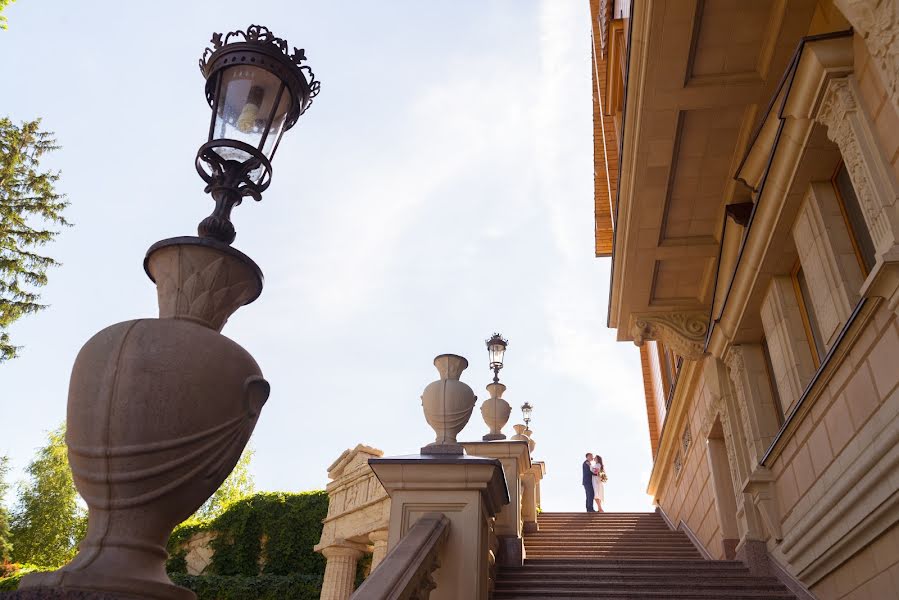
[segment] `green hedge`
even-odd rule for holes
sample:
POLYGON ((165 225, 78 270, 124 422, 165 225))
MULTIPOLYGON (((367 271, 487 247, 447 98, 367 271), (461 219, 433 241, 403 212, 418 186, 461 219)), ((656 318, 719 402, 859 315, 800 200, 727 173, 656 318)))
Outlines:
POLYGON ((300 574, 284 575, 234 576, 208 575, 193 576, 184 574, 171 574, 170 576, 174 583, 194 591, 200 600, 318 600, 321 588, 321 579, 300 574))
POLYGON ((320 539, 323 520, 327 514, 328 498, 324 490, 299 493, 259 493, 231 504, 222 514, 212 520, 188 522, 176 528, 169 541, 168 547, 171 557, 166 567, 170 573, 186 573, 185 552, 181 547, 184 542, 198 532, 211 531, 217 534, 210 544, 214 554, 207 574, 227 576, 284 575, 302 575, 322 579, 326 562, 323 556, 313 551, 313 547, 320 539))

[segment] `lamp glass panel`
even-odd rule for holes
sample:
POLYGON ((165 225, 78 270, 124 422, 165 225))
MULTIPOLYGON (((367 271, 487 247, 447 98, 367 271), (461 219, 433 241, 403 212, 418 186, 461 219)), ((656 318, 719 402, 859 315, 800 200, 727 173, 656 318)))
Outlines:
POLYGON ((505 346, 501 344, 496 343, 488 346, 489 358, 491 364, 502 364, 505 350, 505 346))
MULTIPOLYGON (((224 69, 221 73, 222 80, 218 90, 221 96, 218 100, 215 122, 212 132, 212 140, 225 139, 243 142, 258 149, 267 128, 273 107, 282 84, 279 78, 265 69, 253 65, 239 64, 224 69)), ((251 156, 246 151, 232 148, 218 148, 217 151, 223 158, 242 162, 251 156)), ((281 119, 278 130, 282 127, 286 109, 281 109, 282 104, 289 103, 289 93, 284 92, 275 110, 276 121, 280 111, 281 119)), ((272 141, 272 146, 277 139, 277 134, 272 141)))
POLYGON ((291 93, 282 82, 281 88, 272 98, 270 102, 266 105, 265 119, 272 119, 270 128, 268 134, 263 142, 262 153, 271 160, 276 149, 278 141, 283 132, 285 123, 289 109, 292 104, 291 93), (277 105, 274 104, 277 99, 277 105))

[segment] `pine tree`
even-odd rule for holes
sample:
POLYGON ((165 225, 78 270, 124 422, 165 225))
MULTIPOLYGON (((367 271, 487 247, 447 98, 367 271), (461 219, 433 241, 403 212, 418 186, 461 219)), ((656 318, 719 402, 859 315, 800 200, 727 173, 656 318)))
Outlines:
POLYGON ((11 533, 9 527, 9 516, 3 501, 6 493, 9 487, 6 478, 9 472, 9 458, 6 456, 0 456, 0 563, 4 563, 10 561, 12 548, 11 541, 11 533))
POLYGON ((223 483, 216 491, 197 511, 194 516, 203 519, 213 518, 219 514, 232 503, 253 494, 255 490, 255 483, 249 467, 254 451, 247 446, 243 452, 235 467, 223 483))
POLYGON ((47 283, 47 269, 58 264, 53 258, 39 254, 36 250, 54 239, 59 232, 46 226, 69 226, 62 213, 68 203, 63 195, 56 193, 55 184, 59 178, 59 173, 39 170, 39 160, 45 153, 58 149, 53 134, 40 130, 40 119, 17 126, 7 118, 0 118, 0 362, 16 357, 18 348, 12 344, 6 329, 23 315, 36 312, 46 307, 39 304, 40 296, 33 290, 47 283))
POLYGON ((13 546, 12 557, 15 562, 25 562, 48 567, 61 566, 75 555, 77 543, 85 533, 85 513, 77 504, 77 494, 69 467, 65 439, 65 424, 48 434, 48 444, 40 449, 26 470, 30 481, 19 486, 17 504, 12 512, 11 525, 13 546))

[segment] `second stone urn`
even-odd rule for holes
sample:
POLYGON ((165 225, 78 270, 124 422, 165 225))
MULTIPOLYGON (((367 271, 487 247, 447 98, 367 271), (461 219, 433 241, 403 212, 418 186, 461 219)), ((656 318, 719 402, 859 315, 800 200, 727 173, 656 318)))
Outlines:
POLYGON ((508 421, 513 407, 501 397, 506 388, 503 384, 494 382, 486 386, 491 397, 481 405, 481 412, 485 422, 491 431, 481 439, 487 441, 506 439, 506 435, 502 433, 502 429, 508 421))
POLYGON ((434 364, 440 375, 440 379, 429 384, 425 389, 421 397, 423 410, 427 421, 436 433, 436 440, 420 449, 422 454, 464 454, 463 446, 457 442, 456 437, 468 422, 477 399, 471 388, 459 380, 462 372, 468 367, 468 361, 463 357, 452 354, 443 354, 434 358, 434 364))

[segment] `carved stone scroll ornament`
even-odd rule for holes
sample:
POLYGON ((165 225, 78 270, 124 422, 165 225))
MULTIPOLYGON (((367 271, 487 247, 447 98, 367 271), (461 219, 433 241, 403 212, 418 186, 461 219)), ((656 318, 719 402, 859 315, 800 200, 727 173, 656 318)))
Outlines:
POLYGON ((708 331, 708 315, 701 312, 680 312, 676 313, 646 313, 632 315, 630 329, 635 345, 641 346, 647 341, 653 340, 662 342, 677 355, 689 360, 700 360, 705 354, 703 350, 706 335, 708 331))
POLYGON ((834 0, 837 7, 850 22, 854 30, 864 38, 868 50, 879 71, 879 75, 884 78, 887 94, 893 105, 894 109, 899 110, 899 4, 894 0, 834 0))

